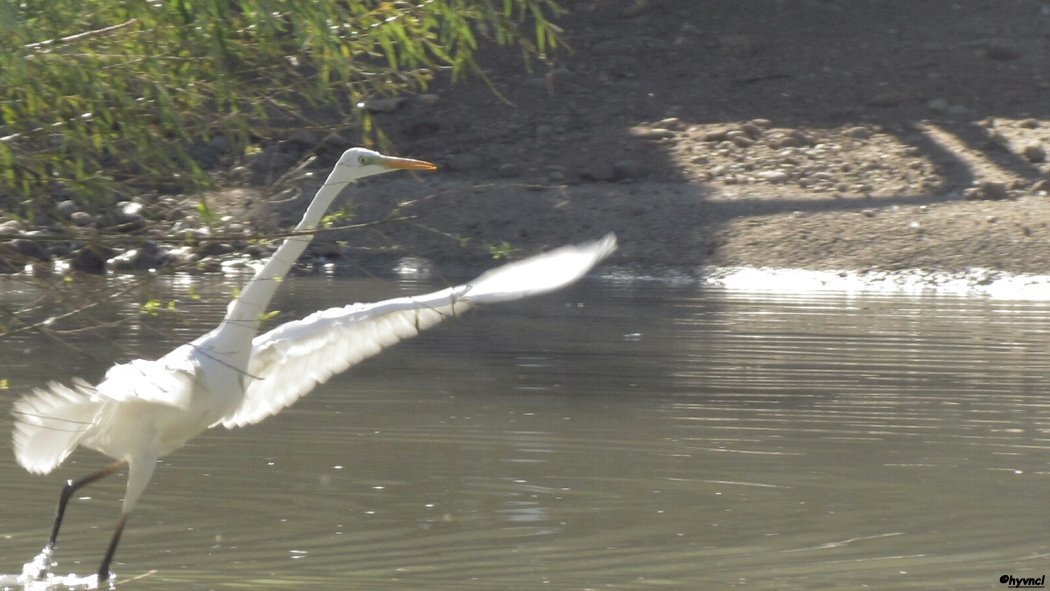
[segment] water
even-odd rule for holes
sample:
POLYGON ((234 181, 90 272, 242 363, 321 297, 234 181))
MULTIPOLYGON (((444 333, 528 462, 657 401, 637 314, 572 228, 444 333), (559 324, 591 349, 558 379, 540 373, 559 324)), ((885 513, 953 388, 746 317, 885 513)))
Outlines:
MULTIPOLYGON (((482 309, 384 353, 320 388, 278 416, 244 430, 211 430, 164 460, 128 525, 114 565, 118 583, 136 577, 135 589, 681 589, 1001 589, 1000 575, 1040 577, 1050 569, 1047 503, 1050 486, 1050 302, 951 297, 858 296, 830 293, 777 294, 590 282, 542 299, 482 309)), ((132 315, 135 321, 104 335, 70 337, 88 357, 42 336, 23 337, 0 351, 9 400, 30 384, 78 374, 97 379, 107 364, 141 353, 155 356, 214 325, 232 285, 219 281, 191 284, 172 279, 173 294, 199 293, 202 301, 178 300, 188 315, 174 322, 137 317, 131 307, 108 310, 113 317, 132 315)), ((104 466, 108 460, 83 449, 51 476, 29 476, 14 463, 6 436, 0 439, 0 572, 15 573, 38 552, 47 535, 61 482, 104 466)), ((116 517, 124 484, 119 476, 84 489, 82 499, 71 504, 56 555, 56 573, 92 574, 99 564, 116 517)), ((298 278, 285 285, 277 305, 287 319, 322 307, 422 290, 424 286, 374 280, 298 278)))

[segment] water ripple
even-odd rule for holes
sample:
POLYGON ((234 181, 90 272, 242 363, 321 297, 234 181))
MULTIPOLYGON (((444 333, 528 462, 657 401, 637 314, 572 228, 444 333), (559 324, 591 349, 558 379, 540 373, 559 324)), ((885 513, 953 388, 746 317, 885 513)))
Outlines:
MULTIPOLYGON (((402 345, 338 378, 274 418, 245 430, 212 430, 164 460, 128 527, 115 567, 119 581, 146 574, 135 588, 606 589, 984 588, 994 586, 1000 573, 1037 570, 1047 554, 1042 514, 1050 469, 1050 354, 1050 304, 976 298, 876 296, 828 292, 792 294, 593 285, 519 305, 488 309, 402 345)), ((57 474, 28 477, 0 452, 4 513, 0 518, 0 571, 15 572, 41 548, 62 480, 96 469, 105 460, 80 451, 57 474)), ((88 572, 96 566, 119 508, 123 485, 117 478, 94 485, 71 508, 56 556, 60 569, 88 572)), ((280 306, 290 316, 330 304, 345 291, 364 289, 363 300, 389 284, 296 280, 280 306)), ((75 356, 66 363, 46 341, 28 338, 0 356, 18 383, 43 379, 39 352, 68 367, 91 366, 75 356)), ((157 350, 211 322, 204 314, 198 326, 178 326, 178 334, 143 325, 138 336, 170 334, 173 341, 149 342, 157 350)))

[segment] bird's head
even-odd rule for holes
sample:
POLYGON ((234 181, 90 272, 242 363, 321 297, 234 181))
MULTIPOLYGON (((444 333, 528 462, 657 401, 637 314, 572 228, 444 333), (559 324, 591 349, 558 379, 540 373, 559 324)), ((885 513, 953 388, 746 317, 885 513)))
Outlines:
POLYGON ((341 176, 345 176, 346 180, 352 180, 365 177, 397 170, 436 170, 435 165, 425 161, 387 156, 376 151, 364 148, 352 148, 345 151, 336 165, 335 170, 341 176))

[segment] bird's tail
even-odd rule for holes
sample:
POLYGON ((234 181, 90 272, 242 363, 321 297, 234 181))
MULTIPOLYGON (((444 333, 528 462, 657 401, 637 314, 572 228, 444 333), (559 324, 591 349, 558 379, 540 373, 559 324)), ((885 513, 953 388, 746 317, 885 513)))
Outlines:
POLYGON ((92 395, 93 388, 84 381, 77 381, 70 387, 52 382, 47 388, 35 390, 15 403, 12 410, 15 419, 13 441, 14 452, 17 462, 31 473, 47 474, 58 466, 77 446, 97 420, 104 401, 92 395))

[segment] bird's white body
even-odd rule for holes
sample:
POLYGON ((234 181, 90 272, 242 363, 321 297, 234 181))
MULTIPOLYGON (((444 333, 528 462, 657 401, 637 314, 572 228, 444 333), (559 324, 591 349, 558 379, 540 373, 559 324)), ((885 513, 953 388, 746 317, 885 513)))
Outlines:
MULTIPOLYGON (((140 359, 112 367, 95 387, 79 379, 70 386, 52 383, 15 403, 14 451, 17 461, 31 473, 49 473, 79 446, 95 450, 128 465, 128 481, 121 519, 99 576, 104 579, 123 524, 151 478, 157 459, 175 450, 206 429, 219 424, 229 428, 255 423, 282 410, 331 376, 394 343, 479 304, 513 300, 558 289, 578 279, 616 249, 613 235, 590 243, 565 247, 489 271, 470 283, 421 296, 399 298, 371 304, 357 304, 321 311, 257 336, 262 316, 282 278, 310 243, 307 235, 296 235, 287 239, 231 304, 221 324, 212 331, 154 361, 140 359)), ((332 200, 351 180, 395 168, 430 169, 429 163, 382 156, 371 151, 357 148, 346 151, 296 227, 301 231, 314 229, 332 200)), ((67 497, 63 496, 49 546, 53 546, 67 497)), ((88 478, 88 483, 111 472, 88 478)))

